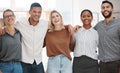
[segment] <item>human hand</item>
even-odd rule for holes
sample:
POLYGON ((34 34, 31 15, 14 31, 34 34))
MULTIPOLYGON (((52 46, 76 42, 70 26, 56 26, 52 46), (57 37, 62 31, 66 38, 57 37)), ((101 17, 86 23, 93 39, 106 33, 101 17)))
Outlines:
POLYGON ((77 25, 74 27, 74 32, 77 32, 80 27, 81 29, 81 26, 77 25))
POLYGON ((2 73, 1 69, 0 72, 1 73, 2 73))
POLYGON ((73 26, 69 24, 68 26, 68 30, 72 36, 74 34, 74 30, 73 26))
POLYGON ((5 34, 4 29, 4 27, 0 26, 0 36, 4 35, 5 34))

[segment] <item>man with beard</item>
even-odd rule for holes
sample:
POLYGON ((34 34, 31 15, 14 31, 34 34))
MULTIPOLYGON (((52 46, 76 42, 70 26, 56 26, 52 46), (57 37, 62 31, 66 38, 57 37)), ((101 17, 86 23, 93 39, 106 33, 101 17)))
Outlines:
POLYGON ((95 28, 98 32, 99 36, 99 46, 98 44, 99 51, 100 69, 100 73, 119 73, 119 69, 120 53, 120 20, 117 19, 112 16, 113 10, 113 4, 111 2, 107 1, 103 1, 101 7, 101 12, 105 19, 99 22, 95 27, 95 28))

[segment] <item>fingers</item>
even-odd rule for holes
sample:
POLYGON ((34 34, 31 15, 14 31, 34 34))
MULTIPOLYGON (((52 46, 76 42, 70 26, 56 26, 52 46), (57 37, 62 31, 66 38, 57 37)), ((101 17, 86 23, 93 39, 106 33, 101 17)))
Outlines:
POLYGON ((74 34, 74 30, 72 26, 73 25, 69 25, 68 30, 72 36, 74 34))
POLYGON ((81 29, 81 26, 77 25, 74 27, 74 32, 77 32, 80 27, 81 29))
POLYGON ((0 36, 4 35, 5 34, 4 29, 5 28, 0 26, 0 36))

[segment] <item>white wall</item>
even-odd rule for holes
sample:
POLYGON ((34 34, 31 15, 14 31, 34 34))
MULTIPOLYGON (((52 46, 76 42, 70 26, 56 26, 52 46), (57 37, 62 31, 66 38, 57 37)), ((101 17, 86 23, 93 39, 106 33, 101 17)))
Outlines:
MULTIPOLYGON (((100 19, 96 18, 97 16, 95 16, 95 17, 93 21, 94 21, 93 26, 96 24, 96 21, 97 21, 101 19, 100 15, 101 13, 100 13, 100 6, 101 6, 101 3, 103 0, 73 0, 73 14, 72 15, 73 15, 73 23, 75 25, 79 24, 79 25, 82 25, 81 20, 80 20, 80 14, 83 9, 88 9, 91 10, 93 13, 99 13, 99 17, 100 19)), ((96 15, 96 14, 95 14, 96 15)))
POLYGON ((108 0, 112 2, 114 7, 114 11, 113 16, 117 18, 120 18, 120 0, 108 0))

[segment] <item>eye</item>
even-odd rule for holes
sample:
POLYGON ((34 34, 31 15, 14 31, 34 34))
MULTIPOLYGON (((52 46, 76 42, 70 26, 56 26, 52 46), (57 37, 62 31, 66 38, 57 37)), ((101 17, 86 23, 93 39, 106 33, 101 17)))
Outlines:
POLYGON ((56 17, 59 17, 59 15, 56 15, 56 17))
POLYGON ((82 18, 85 18, 86 16, 87 15, 82 15, 82 18))
POLYGON ((102 9, 105 9, 104 5, 103 7, 102 5, 102 9))
POLYGON ((53 18, 55 18, 55 16, 50 17, 53 18))

